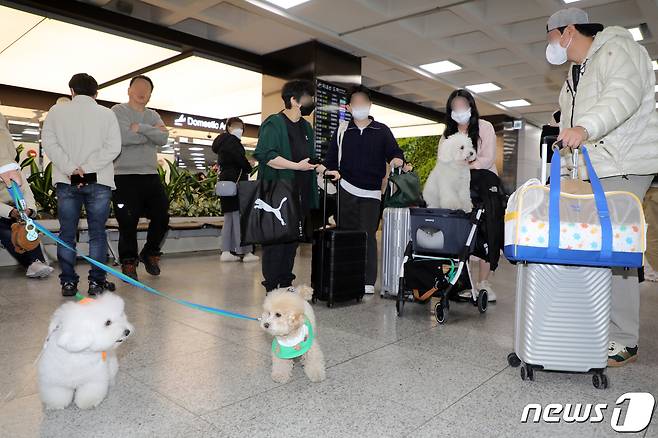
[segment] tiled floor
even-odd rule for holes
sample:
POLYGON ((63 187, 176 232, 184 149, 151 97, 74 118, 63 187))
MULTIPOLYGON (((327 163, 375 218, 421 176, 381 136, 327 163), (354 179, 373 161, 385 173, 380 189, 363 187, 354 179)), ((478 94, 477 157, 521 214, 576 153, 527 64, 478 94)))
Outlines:
MULTIPOLYGON (((539 372, 534 383, 520 381, 518 370, 508 367, 505 356, 512 350, 515 269, 505 262, 492 280, 500 299, 483 316, 468 304, 454 304, 447 323, 438 327, 428 307, 410 303, 403 318, 396 317, 394 302, 374 296, 359 304, 338 305, 333 309, 316 304, 321 341, 327 359, 328 380, 312 385, 297 367, 292 382, 280 386, 269 378, 269 340, 254 323, 208 315, 162 300, 120 283, 118 291, 127 301, 127 313, 137 331, 119 351, 121 367, 117 384, 103 404, 95 410, 81 411, 74 407, 58 412, 44 412, 37 394, 33 362, 39 352, 51 313, 62 302, 56 278, 44 281, 27 281, 16 268, 0 268, 0 396, 16 393, 0 404, 0 436, 5 437, 311 437, 399 437, 614 436, 610 422, 612 406, 622 393, 636 391, 658 394, 658 285, 645 283, 642 287, 641 349, 639 362, 629 367, 607 371, 612 385, 607 391, 593 389, 590 376, 539 372), (529 403, 610 403, 604 422, 597 424, 520 424, 523 407, 529 403)), ((190 300, 257 316, 262 299, 259 264, 220 264, 216 252, 163 258, 163 276, 154 279, 143 272, 142 278, 155 287, 190 300)), ((309 281, 309 247, 298 257, 297 270, 300 284, 309 281)), ((639 436, 658 437, 658 424, 653 424, 639 436)))

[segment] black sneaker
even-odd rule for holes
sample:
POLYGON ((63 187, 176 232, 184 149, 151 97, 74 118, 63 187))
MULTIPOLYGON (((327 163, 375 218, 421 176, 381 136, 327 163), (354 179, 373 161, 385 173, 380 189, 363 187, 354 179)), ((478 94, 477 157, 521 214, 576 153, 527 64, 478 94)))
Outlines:
POLYGON ((67 297, 71 297, 75 296, 78 292, 77 284, 73 282, 66 282, 62 284, 62 288, 61 290, 62 296, 67 297))
POLYGON ((88 296, 94 296, 99 295, 106 291, 115 291, 116 287, 114 283, 108 281, 100 282, 90 281, 89 284, 88 296))
POLYGON ((156 276, 160 275, 161 271, 159 266, 160 258, 160 253, 149 255, 142 253, 140 256, 140 261, 143 263, 146 270, 150 275, 156 276))

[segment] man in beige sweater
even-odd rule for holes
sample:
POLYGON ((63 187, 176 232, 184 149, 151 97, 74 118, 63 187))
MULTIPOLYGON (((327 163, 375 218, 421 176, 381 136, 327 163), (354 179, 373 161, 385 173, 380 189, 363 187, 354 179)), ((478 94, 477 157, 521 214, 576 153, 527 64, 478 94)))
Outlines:
MULTIPOLYGON (((102 263, 107 259, 106 223, 110 210, 111 190, 115 187, 113 162, 121 150, 121 136, 117 119, 111 110, 100 105, 95 100, 98 89, 97 81, 88 74, 81 73, 73 76, 69 84, 72 95, 71 102, 57 104, 51 108, 44 122, 42 133, 42 148, 53 164, 53 179, 57 192, 60 229, 59 238, 75 249, 81 210, 83 206, 87 216, 90 257, 102 263)), ((58 259, 61 270, 60 280, 63 296, 75 296, 78 290, 79 277, 75 270, 76 254, 60 245, 58 249, 58 259)), ((106 272, 93 265, 89 272, 89 296, 99 295, 106 290, 114 290, 115 286, 106 279, 106 272)))

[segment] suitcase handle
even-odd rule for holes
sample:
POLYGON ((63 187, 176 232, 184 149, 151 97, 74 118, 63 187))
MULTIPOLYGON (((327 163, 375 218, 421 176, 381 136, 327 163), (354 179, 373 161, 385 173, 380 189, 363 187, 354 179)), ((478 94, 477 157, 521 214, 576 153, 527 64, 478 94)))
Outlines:
MULTIPOLYGON (((333 180, 332 175, 323 175, 324 185, 323 208, 323 225, 322 230, 325 231, 327 227, 327 212, 328 182, 333 180)), ((340 184, 338 179, 336 182, 337 189, 336 192, 336 201, 337 205, 336 210, 336 228, 339 228, 340 216, 340 191, 341 189, 340 184)))

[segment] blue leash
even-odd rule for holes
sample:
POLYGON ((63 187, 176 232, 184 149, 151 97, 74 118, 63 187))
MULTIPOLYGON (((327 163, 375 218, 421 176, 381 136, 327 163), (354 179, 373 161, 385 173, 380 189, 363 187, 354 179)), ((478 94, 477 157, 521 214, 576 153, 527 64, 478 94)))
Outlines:
POLYGON ((91 264, 116 277, 132 285, 152 294, 190 308, 222 316, 252 321, 258 321, 258 318, 253 317, 221 309, 200 304, 177 298, 159 291, 132 278, 94 259, 82 254, 55 235, 38 222, 28 218, 24 212, 25 204, 23 196, 17 184, 14 181, 9 189, 14 203, 26 222, 31 223, 42 233, 63 247, 75 253, 91 264))

